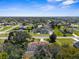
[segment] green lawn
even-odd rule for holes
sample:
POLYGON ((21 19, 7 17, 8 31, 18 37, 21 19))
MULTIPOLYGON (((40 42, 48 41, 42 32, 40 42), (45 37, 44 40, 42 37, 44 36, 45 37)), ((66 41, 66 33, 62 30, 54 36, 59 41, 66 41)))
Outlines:
POLYGON ((18 27, 17 27, 12 30, 18 30, 20 28, 18 27))
POLYGON ((66 36, 74 36, 71 34, 66 34, 66 36))
MULTIPOLYGON (((71 38, 57 38, 55 44, 56 44, 60 46, 65 46, 63 45, 71 46, 72 47, 74 42, 76 41, 71 38)), ((51 39, 45 39, 43 40, 49 41, 51 39)))
POLYGON ((67 38, 62 39, 61 37, 61 39, 57 39, 56 43, 62 46, 65 45, 72 46, 75 41, 76 40, 74 40, 70 38, 65 39, 67 38))
POLYGON ((0 34, 0 37, 7 37, 8 35, 8 33, 3 33, 5 34, 0 34))
POLYGON ((9 29, 13 26, 4 26, 3 29, 0 30, 0 31, 4 31, 9 29))
MULTIPOLYGON (((63 33, 58 30, 60 29, 56 28, 55 27, 54 31, 57 36, 63 36, 63 33)), ((64 34, 67 36, 72 36, 72 34, 64 34)), ((63 28, 62 27, 62 29, 63 29, 63 28)))
POLYGON ((56 27, 54 30, 54 31, 57 36, 63 36, 63 32, 62 34, 56 27))
POLYGON ((0 39, 0 44, 1 44, 5 41, 3 39, 0 39))
POLYGON ((79 36, 79 31, 74 31, 75 34, 79 36))

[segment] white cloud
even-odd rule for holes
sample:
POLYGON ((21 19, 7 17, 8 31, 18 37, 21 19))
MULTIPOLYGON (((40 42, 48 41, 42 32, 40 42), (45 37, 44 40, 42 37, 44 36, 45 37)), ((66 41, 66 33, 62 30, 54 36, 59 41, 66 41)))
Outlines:
POLYGON ((78 0, 46 0, 49 2, 56 2, 54 3, 58 2, 62 2, 59 4, 66 5, 70 5, 78 2, 78 0))
POLYGON ((72 6, 70 5, 74 5, 72 4, 79 2, 78 0, 63 0, 59 5, 60 8, 68 8, 72 6))
POLYGON ((44 5, 46 6, 43 6, 42 5, 41 10, 45 11, 49 11, 54 9, 55 7, 56 6, 48 5, 44 5))
POLYGON ((70 5, 77 2, 78 1, 72 0, 66 0, 61 3, 64 5, 70 5))

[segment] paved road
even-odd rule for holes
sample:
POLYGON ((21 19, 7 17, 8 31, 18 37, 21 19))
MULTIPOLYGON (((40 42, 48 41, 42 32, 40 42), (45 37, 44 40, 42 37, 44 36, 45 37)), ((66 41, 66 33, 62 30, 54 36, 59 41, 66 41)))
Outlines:
MULTIPOLYGON (((56 37, 59 38, 71 38, 75 40, 75 41, 79 41, 79 36, 78 36, 74 34, 72 35, 74 36, 68 37, 56 37)), ((50 37, 47 36, 33 36, 33 38, 40 39, 43 41, 45 41, 42 39, 46 39, 50 37)))
POLYGON ((73 37, 74 35, 73 39, 77 41, 79 41, 79 36, 77 36, 77 35, 73 33, 73 37))
MULTIPOLYGON (((45 36, 39 37, 41 36, 35 37, 37 36, 33 36, 33 38, 40 39, 48 39, 50 37, 45 36)), ((56 37, 59 38, 75 38, 73 37, 56 37)), ((9 37, 0 37, 0 39, 7 39, 9 37)))
MULTIPOLYGON (((33 36, 33 38, 40 39, 40 38, 45 39, 49 38, 49 36, 33 36)), ((59 38, 73 38, 71 37, 56 37, 59 38)))
MULTIPOLYGON (((46 39, 50 37, 48 36, 33 36, 33 38, 40 39, 46 39)), ((79 36, 72 36, 70 37, 56 37, 59 38, 71 38, 77 41, 79 40, 79 38, 78 40, 79 36)), ((7 39, 9 37, 0 37, 2 39, 7 39)))
MULTIPOLYGON (((75 41, 79 41, 79 36, 75 35, 77 34, 71 34, 74 36, 68 37, 56 37, 59 38, 71 38, 75 40, 75 41)), ((40 41, 45 41, 42 39, 46 39, 50 37, 48 36, 33 36, 33 38, 40 39, 42 40, 40 41)), ((11 28, 5 31, 1 32, 0 33, 0 34, 9 33, 7 32, 19 26, 21 25, 17 25, 15 26, 14 26, 11 28)), ((7 39, 9 37, 0 37, 0 39, 7 39)))

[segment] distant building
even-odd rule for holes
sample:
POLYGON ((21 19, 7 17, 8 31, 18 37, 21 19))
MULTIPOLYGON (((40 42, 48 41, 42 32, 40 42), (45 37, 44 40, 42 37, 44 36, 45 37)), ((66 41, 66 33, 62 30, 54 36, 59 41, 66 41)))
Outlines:
POLYGON ((21 26, 20 25, 19 30, 26 30, 27 26, 21 26))
POLYGON ((8 26, 12 24, 6 23, 4 23, 4 26, 8 26))
POLYGON ((4 25, 4 23, 2 22, 0 22, 0 25, 4 25))
POLYGON ((38 25, 38 28, 42 27, 42 25, 38 25))
POLYGON ((33 30, 32 32, 35 33, 39 34, 37 33, 42 34, 51 34, 53 31, 50 30, 50 28, 42 27, 34 29, 33 30))
POLYGON ((79 25, 75 24, 71 24, 72 27, 78 27, 79 25))

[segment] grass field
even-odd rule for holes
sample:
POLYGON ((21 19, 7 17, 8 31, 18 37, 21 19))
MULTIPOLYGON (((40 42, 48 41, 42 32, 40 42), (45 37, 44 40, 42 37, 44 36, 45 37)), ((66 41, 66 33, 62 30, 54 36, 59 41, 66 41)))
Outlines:
POLYGON ((13 26, 4 26, 6 27, 2 27, 4 28, 0 30, 0 31, 4 31, 9 29, 13 26))
MULTIPOLYGON (((60 29, 56 28, 55 27, 54 31, 57 36, 63 36, 63 33, 58 30, 60 29)), ((67 36, 72 36, 72 34, 64 34, 67 36)), ((63 28, 62 27, 62 29, 63 29, 63 28)))
POLYGON ((4 41, 5 40, 0 39, 0 43, 1 45, 4 41))
POLYGON ((74 31, 75 34, 79 36, 79 31, 74 31))
POLYGON ((63 32, 62 34, 58 29, 59 28, 55 28, 54 31, 57 36, 63 36, 63 32))
POLYGON ((67 38, 62 39, 61 37, 61 39, 57 39, 57 42, 55 42, 62 46, 65 45, 72 46, 75 41, 76 40, 74 40, 70 38, 65 39, 67 38))
MULTIPOLYGON (((69 46, 73 46, 73 42, 74 44, 75 40, 71 38, 57 38, 55 44, 56 44, 60 46, 64 46, 65 45, 69 46)), ((43 40, 49 41, 51 39, 45 39, 43 40)))
POLYGON ((3 33, 5 34, 0 34, 0 37, 8 37, 8 33, 3 33))

